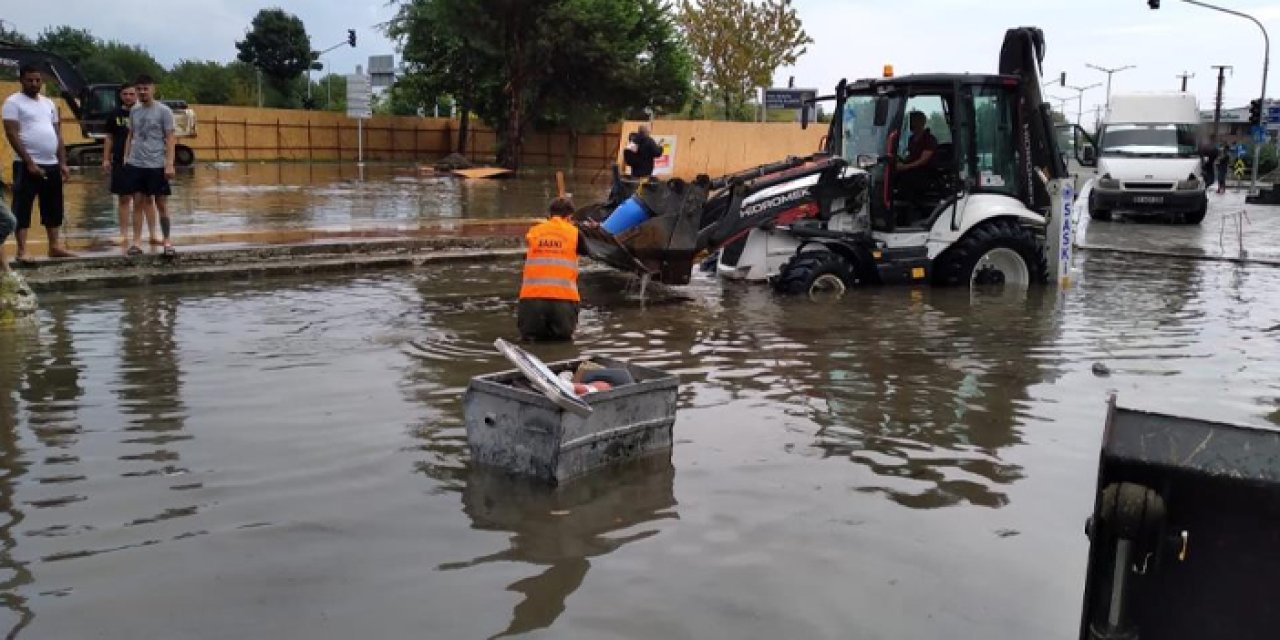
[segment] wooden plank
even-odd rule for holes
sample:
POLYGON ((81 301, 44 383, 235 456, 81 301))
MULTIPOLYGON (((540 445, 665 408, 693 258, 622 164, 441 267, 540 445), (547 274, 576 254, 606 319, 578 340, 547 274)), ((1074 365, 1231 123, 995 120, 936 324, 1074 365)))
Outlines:
POLYGON ((513 172, 508 169, 493 167, 480 167, 482 168, 464 169, 455 170, 451 173, 458 176, 475 179, 500 177, 508 175, 513 172))

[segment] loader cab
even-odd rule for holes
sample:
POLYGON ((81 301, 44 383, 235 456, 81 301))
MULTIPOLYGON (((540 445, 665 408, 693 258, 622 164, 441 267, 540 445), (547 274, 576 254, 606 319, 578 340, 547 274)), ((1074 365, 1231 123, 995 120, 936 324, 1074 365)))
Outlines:
POLYGON ((121 104, 119 84, 96 84, 88 86, 82 99, 82 112, 80 117, 82 132, 86 137, 97 138, 104 136, 107 119, 112 116, 121 104))
POLYGON ((869 212, 872 230, 884 233, 929 231, 941 215, 953 215, 958 202, 969 193, 997 193, 1023 200, 1028 179, 1019 173, 1017 125, 1018 79, 1000 76, 947 76, 939 75, 863 81, 847 86, 837 97, 837 108, 829 138, 829 151, 870 174, 869 212), (930 136, 937 142, 927 165, 904 171, 912 144, 911 113, 922 113, 926 130, 915 135, 930 136))

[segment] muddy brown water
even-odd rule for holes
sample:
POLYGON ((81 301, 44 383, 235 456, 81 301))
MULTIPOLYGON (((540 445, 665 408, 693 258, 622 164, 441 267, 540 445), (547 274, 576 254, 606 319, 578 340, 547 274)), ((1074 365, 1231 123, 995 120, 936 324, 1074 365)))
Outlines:
MULTIPOLYGON (((474 180, 420 173, 416 166, 399 164, 369 164, 362 171, 352 164, 322 163, 199 163, 176 173, 170 205, 176 237, 234 231, 313 229, 413 229, 424 222, 462 218, 471 219, 516 218, 542 214, 557 190, 553 170, 528 168, 515 178, 474 180)), ((73 238, 113 238, 119 229, 112 196, 108 193, 105 173, 96 167, 77 169, 66 189, 68 213, 67 231, 73 238)), ((604 171, 583 169, 566 175, 566 188, 580 205, 602 200, 609 189, 610 175, 604 171)))
POLYGON ((593 475, 553 495, 469 467, 459 398, 471 376, 507 367, 490 346, 496 337, 512 337, 518 262, 349 277, 217 284, 44 297, 38 331, 0 333, 0 615, 12 638, 189 638, 299 637, 808 638, 1076 637, 1086 555, 1083 523, 1090 510, 1107 391, 1116 390, 1122 404, 1261 426, 1280 424, 1280 269, 1099 255, 1081 255, 1076 286, 1007 301, 952 290, 866 289, 832 305, 774 297, 765 289, 697 276, 690 286, 637 303, 620 275, 592 270, 582 277, 586 301, 577 345, 534 348, 547 360, 586 353, 607 354, 678 372, 682 380, 673 454, 593 475), (1110 367, 1106 378, 1090 371, 1097 361, 1110 367))

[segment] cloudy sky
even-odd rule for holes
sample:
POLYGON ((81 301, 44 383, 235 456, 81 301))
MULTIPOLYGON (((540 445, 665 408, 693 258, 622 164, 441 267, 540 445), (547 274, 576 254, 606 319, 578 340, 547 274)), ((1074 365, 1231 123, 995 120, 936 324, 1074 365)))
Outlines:
MULTIPOLYGON (((1113 91, 1178 89, 1182 72, 1195 73, 1189 85, 1206 107, 1211 105, 1216 81, 1211 64, 1234 65, 1225 86, 1226 107, 1243 105, 1259 94, 1263 47, 1260 31, 1250 22, 1175 0, 1163 0, 1163 9, 1151 11, 1144 0, 792 0, 814 43, 793 69, 781 69, 774 80, 783 85, 794 74, 797 85, 829 90, 841 77, 854 78, 878 75, 884 63, 893 64, 898 74, 925 72, 994 72, 1003 31, 1010 26, 1035 25, 1047 32, 1046 76, 1066 70, 1069 85, 1083 86, 1107 80, 1105 75, 1084 66, 1089 62, 1104 67, 1137 66, 1114 76, 1113 91)), ((2 0, 11 10, 0 9, 0 18, 30 35, 60 23, 86 28, 100 37, 146 46, 166 66, 180 59, 232 60, 235 40, 240 39, 258 8, 278 5, 302 18, 317 49, 344 41, 347 28, 357 28, 360 46, 353 50, 343 46, 328 55, 330 69, 347 74, 370 55, 394 53, 394 45, 376 28, 395 12, 387 0, 284 0, 266 5, 258 0, 116 0, 104 5, 100 0, 57 0, 38 10, 14 0, 2 0)), ((1260 0, 1216 0, 1255 16, 1280 38, 1280 2, 1260 0)), ((1084 93, 1085 110, 1104 101, 1104 87, 1084 93)), ((1072 98, 1070 109, 1075 109, 1074 91, 1053 87, 1048 94, 1072 98)))

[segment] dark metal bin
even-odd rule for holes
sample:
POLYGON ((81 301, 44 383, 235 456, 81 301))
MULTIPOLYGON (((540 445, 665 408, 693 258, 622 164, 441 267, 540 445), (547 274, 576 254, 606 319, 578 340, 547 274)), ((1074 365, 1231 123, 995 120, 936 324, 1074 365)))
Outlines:
POLYGON ((473 377, 463 399, 468 442, 473 462, 557 484, 599 467, 671 447, 679 377, 670 373, 605 357, 591 357, 547 364, 554 373, 574 369, 586 359, 609 368, 627 368, 636 382, 582 397, 593 411, 584 417, 565 410, 537 390, 512 386, 526 377, 518 369, 473 377))
POLYGON ((1080 639, 1085 640, 1212 638, 1274 638, 1280 628, 1280 608, 1274 605, 1280 593, 1280 431, 1171 416, 1116 407, 1113 396, 1103 437, 1095 509, 1085 528, 1091 540, 1080 639))

